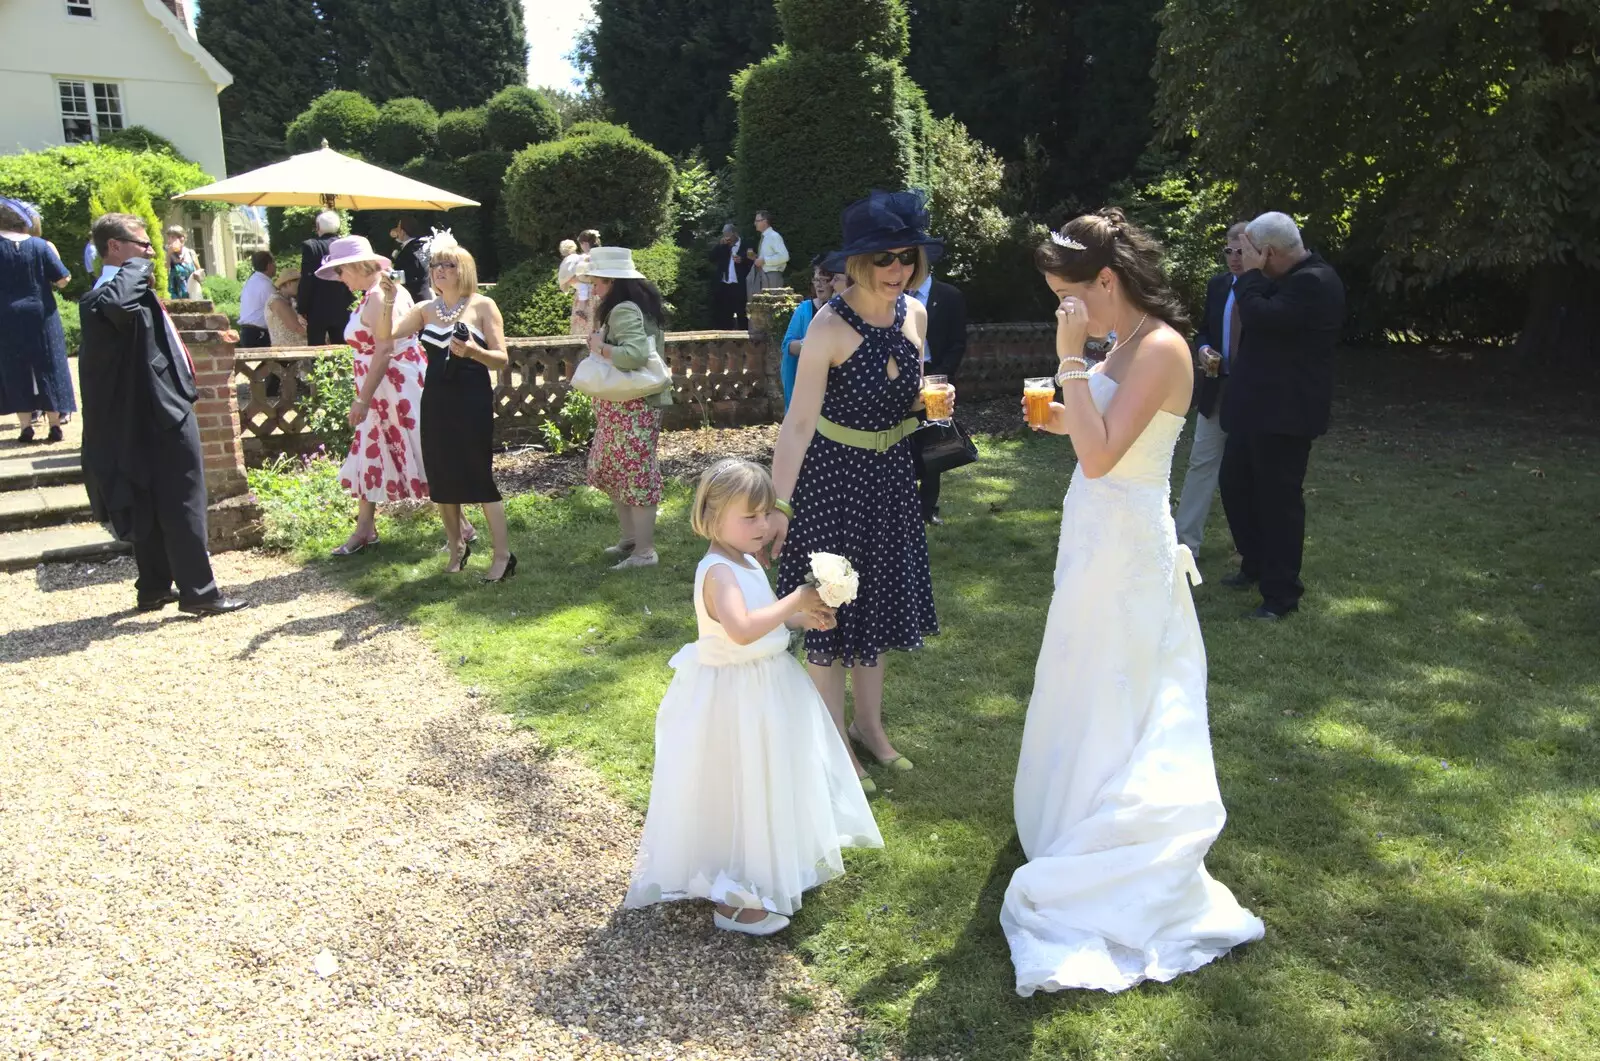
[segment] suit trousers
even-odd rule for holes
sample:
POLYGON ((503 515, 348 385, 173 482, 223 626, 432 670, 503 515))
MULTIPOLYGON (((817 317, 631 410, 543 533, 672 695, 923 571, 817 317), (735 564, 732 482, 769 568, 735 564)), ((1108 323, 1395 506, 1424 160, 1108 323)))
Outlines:
POLYGON ((767 290, 782 288, 786 286, 785 274, 781 271, 763 271, 761 285, 762 289, 767 290))
POLYGON ((308 320, 307 346, 345 345, 344 333, 348 322, 348 316, 336 322, 308 320))
POLYGON ((1242 557, 1242 574, 1258 580, 1264 604, 1271 610, 1282 613, 1295 610, 1304 591, 1300 576, 1305 536, 1305 510, 1303 488, 1312 441, 1310 437, 1234 431, 1226 437, 1220 476, 1222 500, 1235 545, 1242 557))
POLYGON ((136 590, 140 602, 160 598, 176 586, 182 603, 208 602, 221 597, 209 562, 205 476, 198 427, 193 414, 173 429, 150 428, 146 434, 152 478, 147 495, 139 500, 141 505, 148 505, 152 516, 147 530, 134 541, 134 555, 138 570, 136 590))
POLYGON ((1175 518, 1178 540, 1197 556, 1203 543, 1205 528, 1218 484, 1227 434, 1220 426, 1220 400, 1212 416, 1196 413, 1193 443, 1175 518))
POLYGON ((717 330, 748 330, 746 283, 742 281, 730 283, 720 279, 716 282, 713 294, 713 308, 714 318, 713 327, 717 330))

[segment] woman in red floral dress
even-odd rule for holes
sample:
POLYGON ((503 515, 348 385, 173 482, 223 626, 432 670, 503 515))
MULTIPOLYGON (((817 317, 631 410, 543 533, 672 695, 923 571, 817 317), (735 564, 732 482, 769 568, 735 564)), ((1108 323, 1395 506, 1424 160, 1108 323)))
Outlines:
MULTIPOLYGON (((376 504, 386 501, 429 498, 420 442, 420 406, 426 363, 415 335, 382 342, 375 338, 377 314, 385 311, 384 299, 373 295, 382 274, 391 268, 389 260, 375 253, 365 237, 353 236, 335 240, 317 273, 318 278, 339 280, 360 296, 344 334, 354 353, 354 377, 357 393, 348 417, 355 434, 340 471, 340 485, 359 501, 357 525, 345 543, 332 552, 337 556, 349 556, 377 542, 376 504)), ((413 306, 403 287, 391 308, 391 329, 413 306)))

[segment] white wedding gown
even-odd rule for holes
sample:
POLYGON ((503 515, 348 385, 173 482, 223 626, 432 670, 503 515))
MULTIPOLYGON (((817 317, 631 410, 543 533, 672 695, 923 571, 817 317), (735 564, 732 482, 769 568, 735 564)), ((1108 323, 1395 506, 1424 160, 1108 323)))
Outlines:
MULTIPOLYGON (((1200 579, 1190 552, 1177 543, 1169 502, 1169 468, 1184 418, 1160 410, 1113 470, 1097 480, 1076 471, 1065 499, 1054 591, 1027 716, 1014 794, 1015 822, 1028 862, 1012 876, 1001 912, 1020 995, 1078 987, 1118 992, 1148 979, 1164 981, 1208 963, 1238 944, 1261 938, 1265 926, 1205 871, 1204 858, 1226 820, 1215 774, 1206 710, 1207 665, 1189 583, 1200 579)), ((1098 371, 1088 382, 1093 401, 1103 413, 1117 383, 1098 371)))

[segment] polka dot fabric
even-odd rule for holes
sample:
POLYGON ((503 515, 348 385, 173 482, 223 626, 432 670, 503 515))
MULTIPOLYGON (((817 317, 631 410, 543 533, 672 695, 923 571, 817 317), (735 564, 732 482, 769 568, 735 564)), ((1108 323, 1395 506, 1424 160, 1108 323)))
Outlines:
MULTIPOLYGON (((924 638, 938 633, 926 540, 919 505, 910 439, 902 440, 883 454, 826 440, 819 432, 809 445, 792 499, 796 511, 780 559, 780 596, 802 584, 813 552, 831 552, 847 557, 860 575, 858 598, 838 611, 838 625, 831 631, 807 631, 804 641, 810 663, 874 666, 882 650, 922 648, 924 638)), ((902 332, 906 311, 905 296, 898 300, 894 324, 884 329, 868 325, 837 295, 828 305, 863 336, 860 346, 843 364, 830 368, 821 415, 842 426, 867 431, 889 430, 907 418, 920 390, 918 350, 902 332), (888 378, 888 362, 892 356, 901 371, 897 379, 888 378)))

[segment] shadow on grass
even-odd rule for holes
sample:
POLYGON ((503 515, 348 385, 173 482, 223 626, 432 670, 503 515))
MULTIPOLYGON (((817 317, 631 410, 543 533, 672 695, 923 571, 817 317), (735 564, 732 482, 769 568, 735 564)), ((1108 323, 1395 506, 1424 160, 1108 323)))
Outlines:
MULTIPOLYGON (((1599 853, 1600 673, 1593 658, 1600 587, 1585 524, 1550 519, 1551 511, 1600 511, 1600 491, 1580 452, 1553 443, 1533 477, 1487 432, 1433 439, 1426 414, 1405 423, 1404 447, 1355 427, 1319 444, 1312 463, 1306 609, 1275 627, 1240 620, 1253 598, 1218 586, 1225 529, 1217 507, 1202 565, 1210 581, 1195 592, 1211 661, 1210 705, 1219 779, 1232 818, 1207 863, 1268 924, 1267 939, 1194 974, 1114 996, 1075 994, 1018 999, 997 910, 1019 855, 1011 823, 1011 783, 1054 564, 1059 501, 1072 467, 1065 442, 1035 438, 986 443, 984 462, 946 479, 945 526, 929 534, 943 634, 922 654, 890 657, 886 714, 897 743, 919 766, 909 775, 877 775, 884 792, 874 805, 890 848, 849 858, 850 875, 808 896, 790 943, 871 1020, 864 1048, 892 1047, 911 1057, 1451 1058, 1522 1040, 1539 1056, 1576 1057, 1599 1030, 1578 1001, 1599 998, 1600 890, 1589 867, 1599 853)), ((429 573, 436 529, 403 531, 402 551, 345 574, 393 613, 419 621, 466 681, 490 686, 498 702, 557 744, 580 749, 641 810, 647 793, 654 709, 669 679, 664 660, 694 633, 688 587, 703 547, 682 528, 680 486, 661 518, 662 568, 619 575, 604 571, 598 553, 613 531, 608 510, 594 497, 514 500, 512 533, 525 570, 505 587, 465 587, 429 573)))

